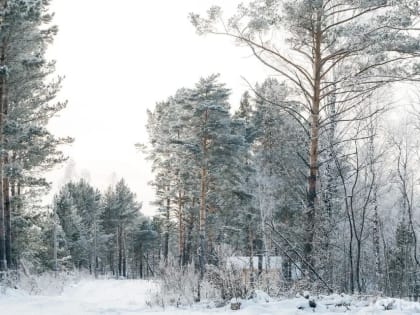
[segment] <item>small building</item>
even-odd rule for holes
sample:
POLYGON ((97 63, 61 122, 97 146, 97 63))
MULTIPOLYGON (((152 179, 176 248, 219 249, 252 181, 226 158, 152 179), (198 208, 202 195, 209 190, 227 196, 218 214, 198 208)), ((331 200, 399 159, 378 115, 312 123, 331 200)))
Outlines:
POLYGON ((246 279, 249 279, 252 272, 255 274, 260 274, 262 273, 274 276, 280 276, 282 279, 291 281, 300 279, 301 273, 296 265, 288 259, 284 259, 280 256, 259 256, 261 257, 256 256, 252 257, 248 256, 233 256, 228 258, 226 262, 228 267, 230 267, 235 270, 240 270, 243 274, 246 279))

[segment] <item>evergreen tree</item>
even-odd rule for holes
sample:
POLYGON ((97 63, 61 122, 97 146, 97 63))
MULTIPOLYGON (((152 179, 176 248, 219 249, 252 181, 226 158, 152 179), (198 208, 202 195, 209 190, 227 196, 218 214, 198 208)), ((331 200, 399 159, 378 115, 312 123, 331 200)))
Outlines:
POLYGON ((135 195, 128 187, 122 178, 113 189, 110 187, 104 196, 103 207, 104 210, 101 218, 103 223, 104 231, 108 236, 109 251, 107 255, 112 272, 118 276, 127 277, 127 255, 128 247, 127 243, 128 235, 135 223, 135 221, 140 215, 141 204, 137 203, 135 199, 135 195))
MULTIPOLYGON (((255 179, 255 187, 256 205, 260 213, 263 237, 263 252, 269 265, 269 256, 273 254, 275 249, 270 247, 271 233, 267 227, 270 222, 276 222, 278 229, 288 234, 290 239, 297 240, 302 238, 296 234, 299 230, 294 227, 301 225, 302 207, 301 200, 304 200, 305 190, 304 186, 305 176, 300 171, 304 164, 305 136, 298 121, 294 120, 280 105, 288 102, 289 92, 285 84, 279 82, 275 79, 266 79, 261 86, 257 86, 256 91, 257 96, 253 123, 255 127, 255 139, 252 147, 253 153, 253 162, 256 170, 255 179)), ((296 104, 294 110, 298 112, 300 108, 296 104)))
MULTIPOLYGON (((256 189, 256 171, 253 157, 252 146, 255 140, 257 134, 257 130, 254 119, 255 111, 250 93, 247 90, 242 96, 239 108, 235 113, 233 117, 238 129, 236 132, 243 135, 245 140, 245 151, 241 160, 242 165, 238 171, 242 171, 243 184, 242 193, 239 197, 239 201, 237 207, 239 213, 232 213, 230 220, 230 224, 237 233, 233 234, 229 233, 231 239, 227 241, 241 252, 250 257, 249 261, 250 275, 250 284, 253 289, 256 279, 254 261, 253 257, 256 255, 262 259, 262 250, 261 246, 263 237, 262 232, 261 218, 255 195, 256 189), (234 235, 238 235, 237 240, 232 239, 234 235), (237 246, 233 245, 237 242, 237 246)), ((258 268, 258 276, 263 272, 261 268, 258 268)), ((262 267, 262 260, 257 266, 262 267)))
POLYGON ((227 102, 229 91, 221 84, 217 82, 218 76, 214 75, 207 78, 201 79, 188 98, 184 100, 180 118, 181 122, 188 121, 188 126, 176 142, 177 145, 192 156, 195 164, 188 163, 191 170, 197 170, 196 177, 199 181, 199 188, 194 188, 198 191, 199 217, 198 227, 199 233, 199 267, 202 278, 204 274, 205 266, 209 259, 208 250, 212 251, 214 246, 213 241, 221 231, 216 231, 212 226, 217 223, 215 213, 222 214, 229 210, 229 200, 234 200, 236 191, 241 180, 234 172, 239 161, 238 154, 244 144, 243 135, 236 135, 233 131, 232 121, 229 111, 229 106, 227 102))
POLYGON ((51 26, 52 16, 48 11, 50 1, 25 1, 11 0, 0 4, 3 11, 2 26, 0 31, 1 43, 0 53, 3 72, 0 83, 1 89, 1 110, 2 114, 0 123, 2 152, 0 182, 0 212, 5 220, 5 231, 1 231, 2 224, 0 222, 0 257, 5 244, 5 254, 8 266, 16 265, 16 256, 12 257, 12 250, 16 254, 19 249, 12 245, 12 234, 17 234, 23 232, 15 229, 12 225, 14 215, 22 215, 23 209, 17 209, 26 205, 25 200, 38 189, 40 194, 49 186, 41 173, 66 159, 58 149, 59 145, 71 142, 71 139, 60 139, 53 136, 46 128, 49 119, 56 113, 65 107, 65 103, 53 103, 60 88, 61 78, 51 79, 54 71, 54 62, 48 61, 45 56, 47 47, 52 41, 57 31, 56 26, 51 26))
POLYGON ((54 213, 56 213, 59 219, 60 225, 65 235, 66 242, 65 246, 69 249, 74 267, 79 268, 86 267, 87 260, 86 249, 87 242, 86 235, 80 214, 75 203, 75 195, 71 188, 74 184, 70 183, 63 187, 59 193, 54 198, 54 213))
POLYGON ((152 145, 149 155, 152 160, 156 175, 154 183, 158 194, 158 203, 164 216, 165 231, 163 253, 165 261, 167 260, 172 212, 178 220, 178 254, 183 263, 189 260, 192 244, 188 242, 196 225, 198 229, 199 265, 203 277, 207 261, 214 262, 218 259, 209 255, 217 242, 222 242, 225 231, 215 228, 215 226, 226 226, 226 220, 235 216, 232 212, 242 193, 243 174, 239 173, 243 156, 246 152, 242 122, 236 121, 231 117, 228 101, 229 91, 221 84, 217 82, 219 75, 213 75, 199 81, 194 89, 181 89, 166 102, 157 104, 154 112, 149 114, 148 129, 152 145), (198 215, 198 224, 194 223, 198 215))
POLYGON ((264 65, 286 80, 299 92, 295 100, 300 103, 303 112, 295 111, 293 107, 296 102, 278 104, 297 120, 304 120, 303 128, 307 134, 307 162, 303 168, 308 173, 305 216, 305 236, 303 253, 308 264, 304 266, 310 272, 310 265, 315 265, 315 253, 316 225, 319 215, 317 204, 319 182, 318 173, 320 164, 319 153, 322 149, 319 142, 320 136, 330 124, 326 113, 331 96, 335 96, 336 108, 335 118, 336 123, 358 122, 371 116, 362 114, 358 109, 363 108, 364 100, 375 91, 398 80, 415 77, 418 73, 410 62, 417 57, 418 41, 410 32, 415 27, 418 1, 406 1, 402 3, 390 1, 345 1, 341 0, 315 1, 300 0, 296 1, 282 0, 267 1, 256 0, 246 4, 239 5, 237 12, 227 22, 223 20, 221 7, 215 6, 209 9, 207 17, 203 18, 197 14, 191 14, 190 17, 199 34, 211 34, 224 35, 249 48, 255 57, 264 65))

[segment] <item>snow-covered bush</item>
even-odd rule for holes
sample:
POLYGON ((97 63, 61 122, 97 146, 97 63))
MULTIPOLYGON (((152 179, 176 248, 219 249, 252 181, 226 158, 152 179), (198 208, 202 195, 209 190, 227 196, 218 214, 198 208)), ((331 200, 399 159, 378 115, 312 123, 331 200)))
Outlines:
POLYGON ((5 272, 0 272, 0 294, 4 293, 7 288, 11 288, 15 287, 18 280, 18 273, 15 271, 9 271, 5 272))
POLYGON ((178 264, 172 261, 173 262, 168 262, 167 266, 161 266, 160 270, 159 285, 159 289, 152 293, 150 300, 148 302, 149 305, 157 305, 163 307, 169 306, 170 305, 178 307, 188 305, 192 305, 196 299, 198 287, 199 279, 198 273, 195 270, 193 265, 190 265, 180 268, 178 264))
POLYGON ((72 283, 76 283, 83 279, 91 277, 88 273, 84 273, 76 271, 72 272, 46 272, 39 274, 38 273, 32 274, 23 268, 19 271, 9 271, 0 273, 0 293, 4 293, 8 289, 16 289, 30 295, 54 295, 62 293, 65 287, 72 283))
POLYGON ((87 272, 74 271, 72 272, 45 272, 41 274, 29 274, 21 272, 19 274, 18 279, 14 286, 15 287, 24 291, 30 294, 37 295, 41 294, 44 295, 54 295, 63 291, 65 287, 72 283, 76 283, 83 279, 90 278, 94 277, 87 272))
POLYGON ((290 288, 289 283, 287 283, 281 279, 281 271, 273 269, 274 270, 267 271, 263 270, 261 274, 257 276, 255 282, 254 287, 261 290, 265 292, 271 296, 277 296, 282 294, 285 292, 290 292, 290 288))
POLYGON ((220 266, 209 265, 207 268, 206 278, 211 285, 220 292, 220 296, 222 300, 227 301, 233 298, 238 299, 238 298, 245 299, 249 293, 251 288, 249 286, 244 280, 243 273, 232 266, 224 264, 220 266))

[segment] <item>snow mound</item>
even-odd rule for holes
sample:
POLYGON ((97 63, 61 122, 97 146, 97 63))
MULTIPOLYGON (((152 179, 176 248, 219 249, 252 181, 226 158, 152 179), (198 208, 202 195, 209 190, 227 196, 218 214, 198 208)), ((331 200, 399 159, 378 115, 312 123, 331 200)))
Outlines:
POLYGON ((306 298, 300 297, 287 301, 294 301, 295 307, 299 312, 314 312, 320 314, 334 314, 341 313, 363 315, 409 315, 420 314, 420 303, 416 302, 411 302, 394 298, 380 298, 372 296, 352 296, 344 294, 339 294, 323 295, 315 297, 305 293, 306 298), (315 301, 316 307, 311 307, 311 301, 315 301))
POLYGON ((386 298, 382 298, 377 301, 372 308, 373 309, 377 311, 397 311, 402 313, 400 314, 420 314, 420 303, 416 302, 412 302, 406 301, 400 299, 386 298))
POLYGON ((260 290, 256 289, 258 290, 255 290, 251 293, 250 298, 253 302, 258 303, 268 303, 271 301, 271 297, 266 293, 264 291, 260 290))

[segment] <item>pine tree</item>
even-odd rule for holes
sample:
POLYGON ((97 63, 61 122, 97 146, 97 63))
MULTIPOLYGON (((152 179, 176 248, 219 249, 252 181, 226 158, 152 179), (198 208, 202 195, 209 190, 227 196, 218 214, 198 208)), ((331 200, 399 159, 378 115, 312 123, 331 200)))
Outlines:
POLYGON ((140 212, 141 206, 135 199, 135 195, 128 187, 122 178, 113 189, 110 186, 103 199, 103 211, 101 217, 104 232, 108 237, 108 247, 109 249, 107 254, 110 267, 113 273, 122 277, 127 277, 128 273, 127 265, 128 235, 130 231, 141 214, 140 212))
POLYGON ((82 179, 76 183, 69 183, 68 186, 70 194, 72 198, 72 203, 81 219, 82 230, 84 234, 82 237, 86 239, 86 243, 84 246, 86 260, 84 264, 92 273, 97 271, 99 267, 98 264, 98 249, 101 236, 100 217, 102 213, 101 196, 100 192, 94 188, 82 179))
POLYGON ((61 189, 61 190, 54 198, 54 211, 58 216, 60 224, 65 235, 66 245, 70 252, 73 264, 77 268, 81 268, 86 265, 86 256, 85 247, 87 243, 85 231, 83 225, 82 219, 75 204, 75 195, 71 188, 73 184, 69 183, 61 189))
POLYGON ((217 82, 219 76, 213 75, 205 79, 201 79, 194 89, 181 89, 165 102, 157 104, 154 112, 150 112, 148 127, 151 143, 149 157, 153 162, 153 168, 156 174, 154 183, 158 198, 157 202, 163 214, 164 231, 163 259, 168 260, 169 238, 173 225, 173 219, 177 219, 178 243, 178 256, 181 264, 186 264, 190 259, 193 244, 191 240, 193 231, 198 228, 199 265, 203 277, 206 262, 214 262, 218 259, 212 254, 215 244, 224 240, 224 231, 213 227, 232 225, 226 221, 237 215, 230 209, 234 209, 243 193, 243 176, 240 172, 244 156, 246 152, 245 135, 242 122, 231 117, 228 101, 229 91, 221 84, 217 82))
POLYGON ((5 7, 3 20, 4 26, 1 30, 1 56, 2 68, 5 72, 1 80, 2 119, 0 123, 2 152, 0 182, 0 202, 3 208, 5 223, 5 248, 7 264, 11 267, 12 263, 16 264, 16 256, 12 258, 12 249, 16 254, 17 248, 13 248, 12 235, 19 232, 13 231, 12 216, 22 213, 22 209, 16 209, 25 205, 23 193, 39 188, 45 190, 49 185, 40 173, 66 159, 58 149, 59 144, 69 143, 72 139, 59 139, 53 136, 46 128, 49 118, 65 107, 65 103, 53 103, 59 90, 62 79, 50 80, 54 70, 54 63, 46 60, 45 55, 48 44, 52 42, 57 30, 56 26, 51 26, 52 15, 48 12, 49 1, 23 1, 11 0, 3 3, 5 7))
POLYGON ((199 198, 199 260, 200 276, 204 277, 205 266, 209 259, 209 252, 213 248, 214 230, 209 224, 214 222, 214 213, 225 213, 228 209, 224 203, 233 197, 241 179, 236 177, 234 173, 235 167, 239 161, 237 157, 244 143, 243 135, 237 135, 232 132, 232 121, 229 111, 230 107, 228 102, 229 91, 221 84, 217 82, 219 75, 213 75, 207 78, 202 78, 196 86, 192 93, 191 98, 184 106, 185 116, 181 119, 189 121, 189 128, 180 144, 192 154, 199 170, 198 177, 200 181, 199 198))
POLYGON ((407 1, 403 3, 388 1, 360 1, 356 3, 352 1, 333 0, 323 1, 256 0, 239 6, 236 14, 224 22, 221 8, 216 6, 208 10, 208 16, 204 18, 197 14, 191 14, 190 17, 199 34, 211 34, 224 35, 249 48, 255 57, 264 65, 286 80, 300 93, 295 98, 305 112, 296 112, 292 106, 297 102, 278 104, 295 119, 304 121, 303 128, 307 134, 307 162, 303 170, 307 169, 307 194, 306 198, 304 252, 305 259, 311 265, 315 265, 314 242, 316 235, 316 224, 319 214, 317 199, 319 182, 318 173, 319 168, 320 136, 330 124, 326 113, 330 97, 335 96, 337 104, 335 118, 336 123, 362 120, 371 116, 360 115, 358 109, 365 99, 375 91, 398 80, 415 77, 417 73, 409 62, 417 58, 418 42, 409 31, 415 27, 417 1, 407 1))

